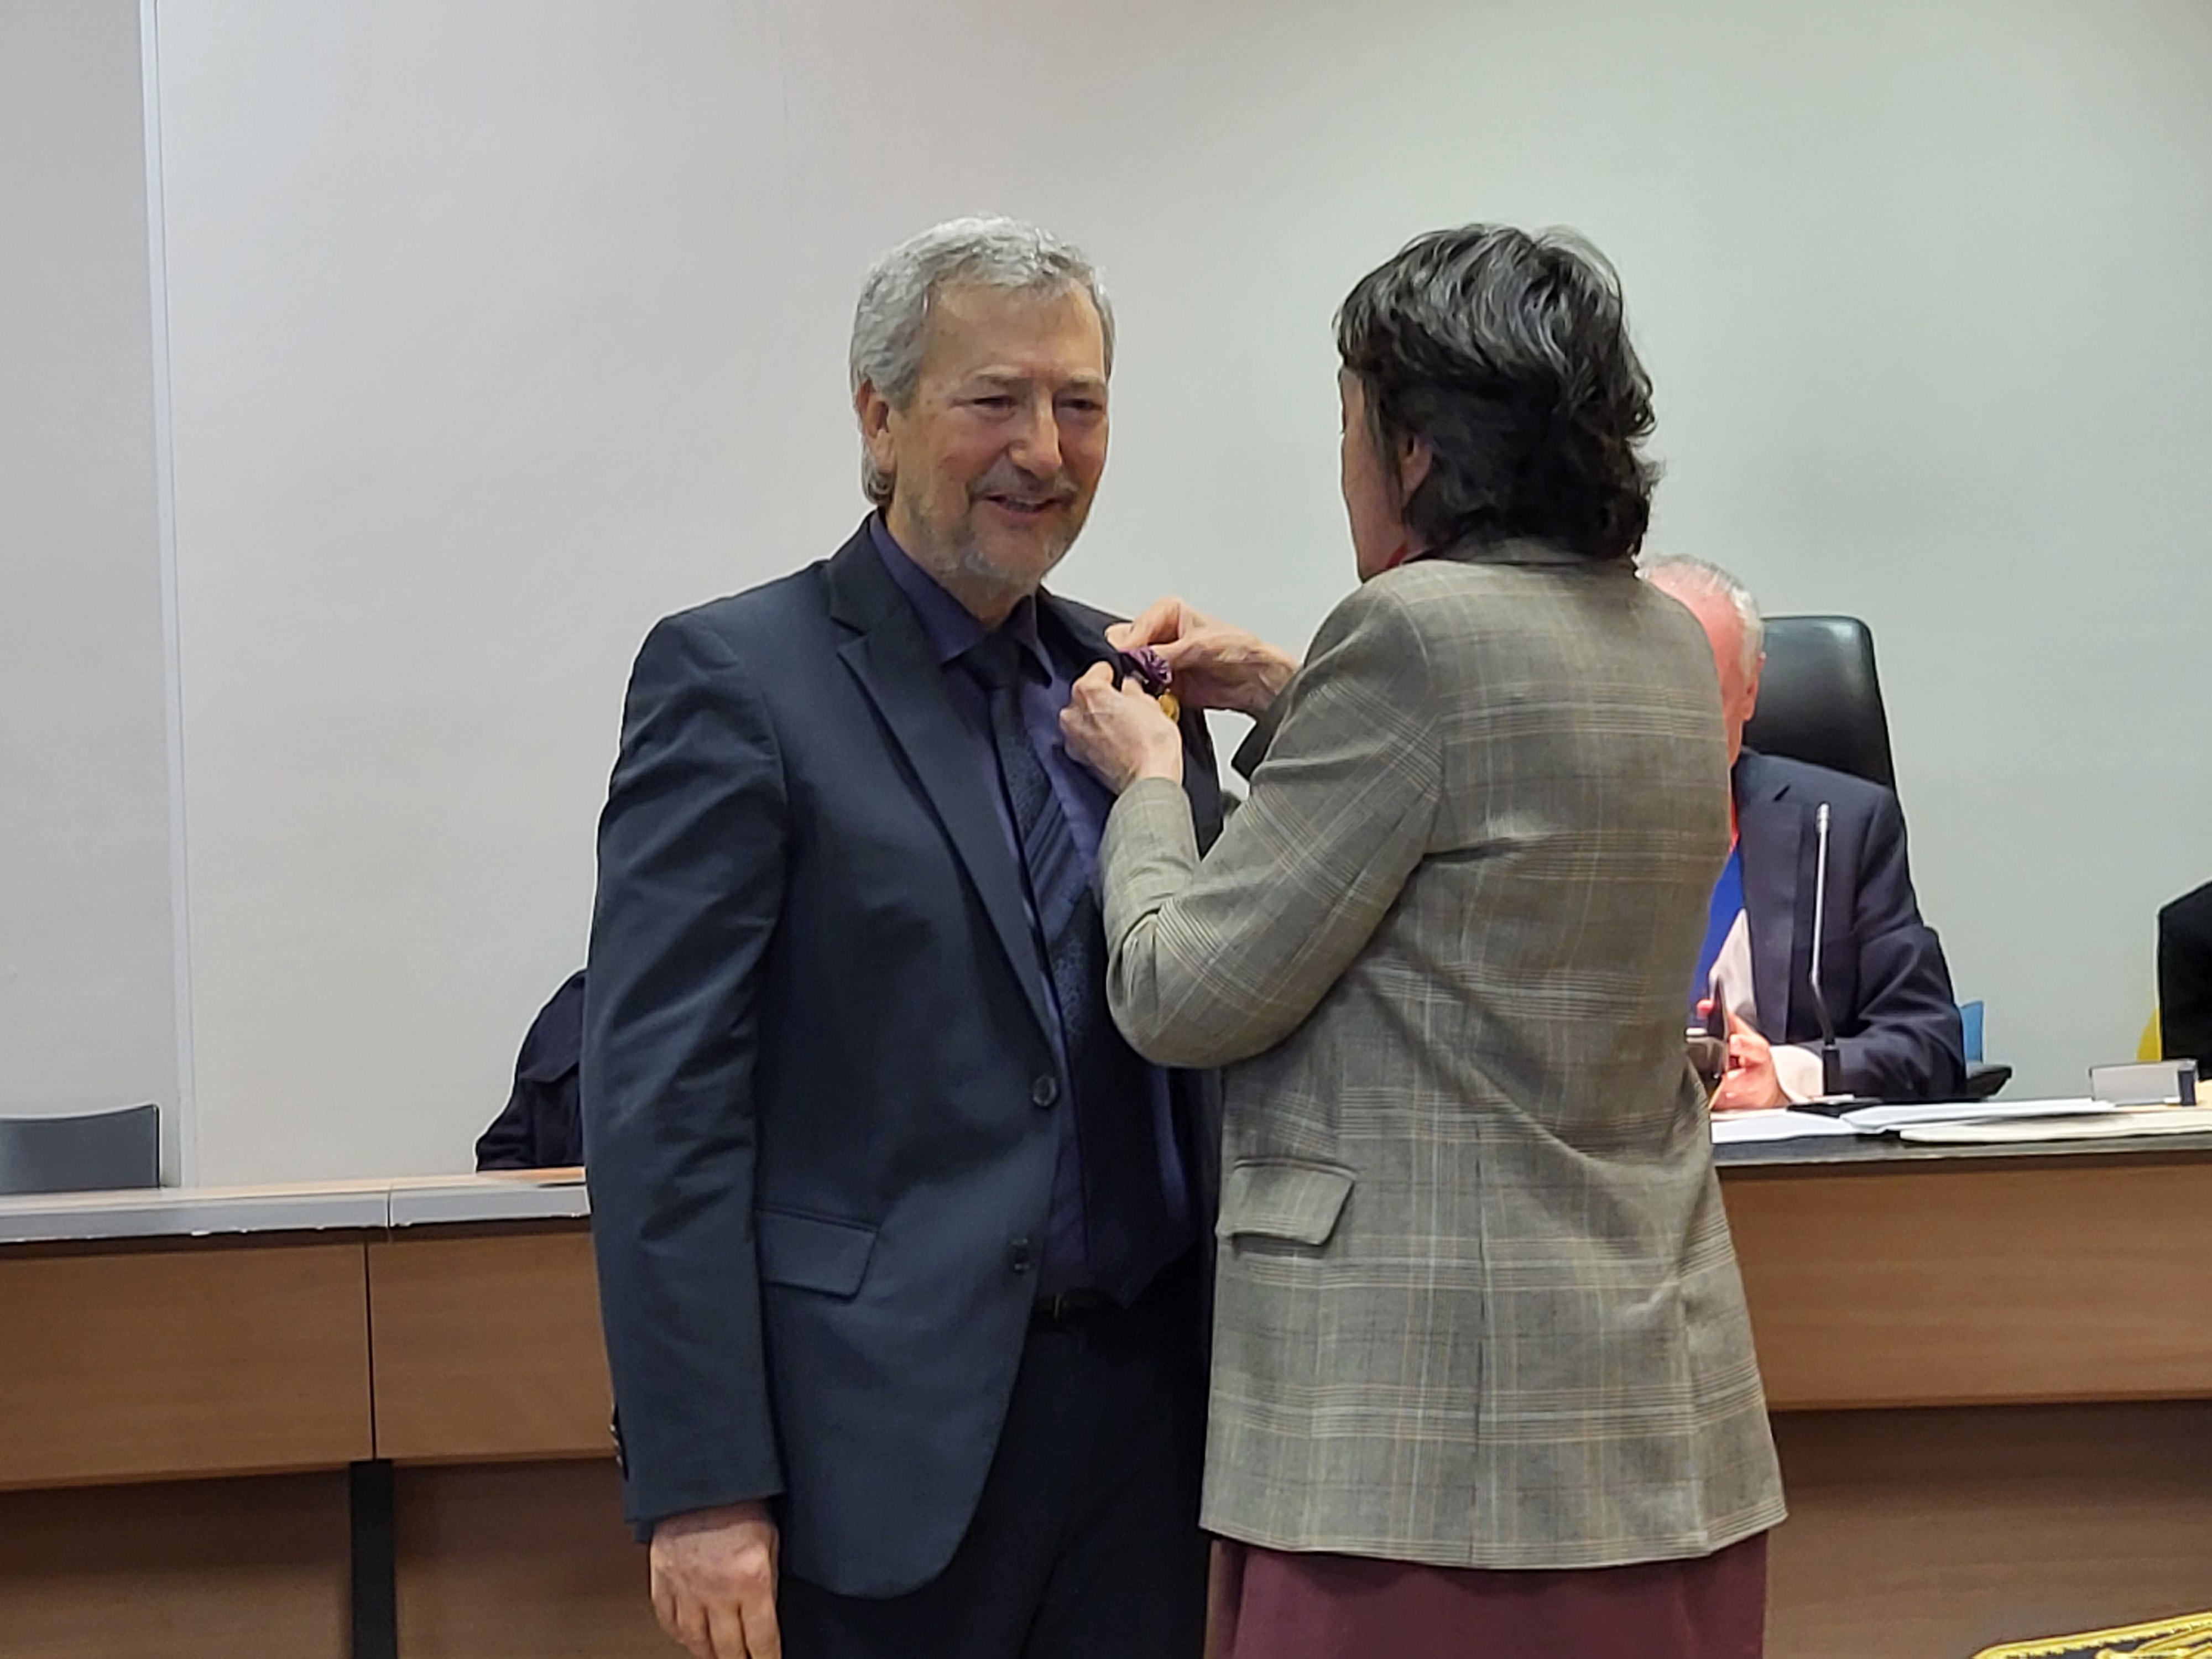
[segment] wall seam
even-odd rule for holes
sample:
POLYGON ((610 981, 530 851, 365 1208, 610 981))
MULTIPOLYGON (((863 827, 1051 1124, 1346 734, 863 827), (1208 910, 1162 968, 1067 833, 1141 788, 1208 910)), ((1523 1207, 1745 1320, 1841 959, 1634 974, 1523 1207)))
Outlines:
POLYGON ((165 732, 167 757, 173 972, 173 1007, 177 1066, 176 1103, 162 1150, 164 1182, 189 1186, 198 1177, 198 1154, 191 975, 191 962, 182 709, 181 637, 176 547, 170 344, 159 70, 157 0, 139 0, 141 71, 145 163, 153 395, 155 486, 164 654, 165 732))

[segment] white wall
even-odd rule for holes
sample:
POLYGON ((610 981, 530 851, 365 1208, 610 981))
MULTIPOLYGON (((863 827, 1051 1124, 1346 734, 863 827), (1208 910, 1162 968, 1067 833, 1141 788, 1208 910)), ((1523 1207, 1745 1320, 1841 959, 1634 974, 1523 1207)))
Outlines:
POLYGON ((2212 871, 2212 781, 2203 736, 2203 456, 2212 449, 2212 325, 2200 273, 2212 265, 2212 13, 2196 0, 1856 0, 1849 5, 1413 3, 991 5, 981 0, 477 0, 299 7, 273 0, 160 0, 199 1152, 209 1180, 456 1167, 500 1099, 523 1024, 583 950, 592 835, 629 653, 657 614, 825 554, 860 516, 842 360, 852 292, 874 252, 935 218, 984 206, 1036 216, 1085 242, 1106 266, 1122 312, 1114 465, 1064 587, 1128 607, 1170 586, 1285 638, 1304 639, 1350 579, 1335 492, 1329 313, 1350 281, 1419 228, 1481 216, 1578 225, 1620 264, 1658 388, 1665 483, 1653 544, 1735 564, 1776 610, 1854 610, 1875 624, 1924 903, 2025 1090, 2073 1090, 2088 1062, 2130 1053, 2149 1001, 2152 908, 2212 871), (2100 806, 2107 791, 2154 773, 2159 808, 2100 806))
POLYGON ((166 655, 155 459, 155 372, 138 0, 0 0, 0 1112, 11 1115, 100 1110, 152 1101, 163 1107, 173 1172, 179 1104, 166 655))

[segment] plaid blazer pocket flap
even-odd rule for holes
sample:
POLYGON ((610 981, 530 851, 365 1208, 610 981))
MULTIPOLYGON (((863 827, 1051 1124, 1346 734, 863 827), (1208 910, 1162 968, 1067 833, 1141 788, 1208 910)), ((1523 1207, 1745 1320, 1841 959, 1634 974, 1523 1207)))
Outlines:
POLYGON ((1220 1239, 1265 1238, 1313 1246, 1325 1245, 1334 1231, 1354 1183, 1353 1171, 1338 1165, 1282 1159, 1237 1161, 1225 1171, 1216 1231, 1220 1239))

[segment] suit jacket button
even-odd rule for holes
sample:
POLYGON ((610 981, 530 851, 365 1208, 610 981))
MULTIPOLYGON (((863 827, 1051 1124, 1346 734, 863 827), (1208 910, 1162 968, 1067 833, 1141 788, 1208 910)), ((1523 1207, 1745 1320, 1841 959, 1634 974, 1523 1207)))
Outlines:
POLYGON ((1056 1078, 1048 1073, 1037 1077, 1032 1085, 1031 1099, 1034 1105, 1041 1109, 1052 1108, 1058 1097, 1059 1085, 1056 1078))
POLYGON ((1011 1269, 1017 1274, 1026 1274, 1035 1266, 1035 1255, 1031 1242, 1025 1237, 1011 1241, 1009 1257, 1011 1269))

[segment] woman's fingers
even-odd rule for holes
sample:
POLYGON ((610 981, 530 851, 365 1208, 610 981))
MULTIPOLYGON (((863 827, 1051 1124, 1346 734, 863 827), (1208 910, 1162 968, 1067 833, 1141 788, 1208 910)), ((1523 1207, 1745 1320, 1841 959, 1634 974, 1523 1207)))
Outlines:
POLYGON ((1110 667, 1098 663, 1075 682, 1061 716, 1062 736, 1069 754, 1098 775, 1117 793, 1137 776, 1158 775, 1181 779, 1182 750, 1179 730, 1152 698, 1132 680, 1116 687, 1110 667))
POLYGON ((1109 643, 1122 652, 1172 642, 1194 629, 1206 625, 1208 621, 1176 596, 1166 596, 1157 600, 1131 622, 1109 625, 1105 633, 1109 643))
POLYGON ((1231 708, 1257 715, 1273 701, 1295 672, 1296 663, 1289 655, 1243 629, 1207 622, 1157 647, 1187 706, 1231 708))

